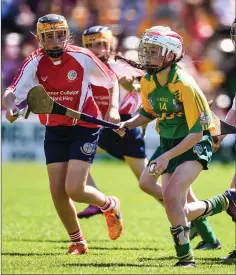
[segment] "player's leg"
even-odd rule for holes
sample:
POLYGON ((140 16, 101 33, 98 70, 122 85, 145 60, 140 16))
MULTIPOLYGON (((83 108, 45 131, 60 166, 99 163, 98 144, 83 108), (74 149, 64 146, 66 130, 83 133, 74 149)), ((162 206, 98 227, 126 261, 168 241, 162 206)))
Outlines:
POLYGON ((59 216, 64 226, 67 231, 72 243, 73 244, 69 247, 68 254, 83 254, 88 252, 87 244, 83 236, 81 228, 79 223, 76 217, 76 210, 73 202, 68 196, 65 190, 65 180, 67 171, 67 167, 68 163, 66 162, 62 162, 58 163, 51 163, 47 165, 48 174, 49 178, 51 195, 56 209, 59 216))
MULTIPOLYGON (((109 128, 101 128, 99 132, 98 148, 97 153, 106 151, 110 155, 119 159, 123 159, 120 146, 120 141, 122 138, 109 128)), ((77 213, 77 217, 80 218, 89 218, 95 215, 100 214, 102 213, 99 207, 98 207, 94 205, 89 205, 82 211, 77 213)), ((92 186, 97 189, 99 189, 95 182, 90 173, 89 172, 87 183, 88 186, 92 186)))
POLYGON ((76 212, 75 207, 72 200, 70 199, 65 190, 65 186, 66 176, 68 165, 70 146, 70 142, 66 139, 68 139, 68 132, 62 127, 46 127, 46 132, 45 137, 44 148, 47 166, 47 169, 49 178, 51 195, 56 209, 59 216, 65 228, 68 233, 71 240, 72 244, 69 248, 68 253, 73 254, 82 254, 87 253, 88 250, 86 241, 85 241, 81 230, 80 225, 76 217, 76 212))
POLYGON ((139 158, 127 156, 124 156, 125 162, 127 163, 134 174, 136 176, 137 180, 139 180, 141 175, 143 171, 147 165, 148 162, 146 158, 139 158))
POLYGON ((66 180, 65 188, 68 195, 71 199, 77 202, 85 203, 94 205, 99 207, 103 212, 107 222, 108 226, 109 234, 110 238, 114 240, 120 237, 123 227, 123 222, 120 213, 120 202, 116 197, 106 196, 101 192, 95 188, 91 186, 86 185, 87 179, 91 164, 92 164, 96 150, 98 138, 98 131, 95 129, 91 129, 80 127, 77 130, 76 135, 80 137, 80 139, 77 139, 71 142, 70 147, 70 153, 68 166, 66 180))
MULTIPOLYGON (((235 249, 226 256, 222 258, 222 262, 225 264, 236 264, 236 249, 235 249)), ((235 188, 236 186, 236 174, 235 174, 232 180, 231 184, 231 188, 235 188)), ((235 244, 234 245, 235 247, 235 244)))
POLYGON ((189 221, 195 220, 196 219, 200 219, 220 213, 225 210, 231 217, 234 222, 236 219, 236 190, 234 189, 230 189, 228 190, 222 194, 220 194, 208 199, 190 203, 187 205, 186 212, 189 221))
POLYGON ((234 188, 235 190, 236 186, 236 173, 233 178, 231 183, 230 188, 234 188))
POLYGON ((173 237, 175 243, 175 247, 177 255, 179 261, 175 266, 195 266, 195 262, 192 249, 190 244, 189 235, 189 231, 188 222, 184 208, 186 207, 187 203, 187 194, 190 186, 194 181, 202 170, 203 168, 199 162, 195 161, 187 161, 178 165, 167 184, 163 190, 163 199, 166 212, 168 218, 171 224, 171 233, 173 237), (188 173, 185 171, 192 171, 188 173))
MULTIPOLYGON (((82 218, 88 218, 98 214, 102 214, 102 212, 100 208, 94 205, 89 204, 84 210, 77 213, 77 217, 81 219, 82 218)), ((87 185, 90 186, 94 187, 94 188, 98 189, 92 176, 90 172, 89 173, 87 179, 87 185)))
POLYGON ((158 201, 162 203, 163 198, 162 193, 162 186, 157 182, 158 178, 154 177, 149 173, 148 168, 147 166, 145 169, 144 169, 139 181, 139 186, 141 190, 155 198, 158 201))
MULTIPOLYGON (((190 239, 191 241, 194 237, 194 233, 199 233, 202 239, 202 240, 196 247, 196 249, 203 250, 216 249, 220 249, 221 245, 215 234, 214 234, 213 230, 208 221, 207 218, 202 218, 204 219, 195 220, 191 222, 190 233, 190 239)), ((190 186, 187 199, 188 203, 199 201, 193 192, 192 188, 190 186)))

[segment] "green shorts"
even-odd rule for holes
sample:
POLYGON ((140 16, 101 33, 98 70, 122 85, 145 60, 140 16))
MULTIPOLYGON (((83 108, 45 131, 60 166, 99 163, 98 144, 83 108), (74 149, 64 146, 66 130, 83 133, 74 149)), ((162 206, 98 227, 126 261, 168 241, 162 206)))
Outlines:
MULTIPOLYGON (((184 153, 170 160, 166 170, 164 170, 163 174, 166 173, 173 173, 178 166, 182 163, 186 161, 196 160, 202 165, 204 170, 208 170, 208 167, 211 160, 212 154, 212 138, 209 132, 210 131, 203 131, 203 136, 201 141, 195 145, 190 149, 184 153)), ((151 161, 168 151, 180 143, 185 137, 182 138, 174 139, 172 139, 160 138, 160 145, 156 150, 152 156, 149 161, 151 161)))

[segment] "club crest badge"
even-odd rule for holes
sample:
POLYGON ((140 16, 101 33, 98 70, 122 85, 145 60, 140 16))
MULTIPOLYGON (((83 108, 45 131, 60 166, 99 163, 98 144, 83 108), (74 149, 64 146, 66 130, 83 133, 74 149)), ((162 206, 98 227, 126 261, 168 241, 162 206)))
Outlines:
POLYGON ((201 155, 203 153, 203 149, 201 145, 200 144, 196 144, 193 148, 193 152, 198 155, 201 155))
POLYGON ((77 72, 74 70, 70 70, 67 75, 68 80, 71 81, 75 81, 77 78, 77 72))
POLYGON ((95 144, 87 142, 88 143, 86 143, 81 147, 80 148, 83 153, 87 155, 90 155, 94 152, 95 148, 95 144))
POLYGON ((182 108, 182 103, 177 100, 178 99, 173 99, 173 109, 176 111, 180 111, 182 108))
POLYGON ((200 120, 202 125, 208 125, 210 122, 210 116, 206 114, 203 112, 201 112, 200 116, 200 120))

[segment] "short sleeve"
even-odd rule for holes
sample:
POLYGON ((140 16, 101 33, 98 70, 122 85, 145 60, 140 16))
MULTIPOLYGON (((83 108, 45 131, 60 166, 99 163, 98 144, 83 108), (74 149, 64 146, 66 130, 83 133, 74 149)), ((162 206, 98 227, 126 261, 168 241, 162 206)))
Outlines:
POLYGON ((148 95, 146 90, 145 92, 145 88, 143 84, 143 78, 142 78, 140 83, 141 95, 141 104, 142 104, 139 111, 140 114, 152 120, 155 119, 156 119, 156 115, 154 111, 153 111, 151 106, 148 100, 148 95))
POLYGON ((39 84, 39 83, 38 79, 36 75, 37 65, 34 59, 28 58, 22 64, 18 71, 16 76, 13 80, 11 84, 7 89, 12 91, 16 97, 15 103, 18 105, 25 101, 25 106, 28 93, 32 88, 39 84))
POLYGON ((186 118, 189 130, 189 133, 193 133, 208 129, 214 127, 212 124, 212 117, 210 109, 206 99, 204 95, 198 86, 194 87, 189 86, 185 85, 187 86, 183 86, 181 93, 181 97, 183 104, 186 118))

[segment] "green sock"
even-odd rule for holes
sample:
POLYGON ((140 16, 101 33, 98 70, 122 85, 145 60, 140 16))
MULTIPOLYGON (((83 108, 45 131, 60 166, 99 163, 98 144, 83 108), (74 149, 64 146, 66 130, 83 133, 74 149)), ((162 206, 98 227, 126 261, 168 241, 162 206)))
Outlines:
POLYGON ((227 210, 227 209, 229 206, 229 202, 227 197, 223 194, 220 194, 218 195, 206 200, 202 200, 206 203, 206 209, 204 213, 196 219, 201 219, 205 217, 214 215, 223 211, 227 210), (213 207, 211 208, 213 209, 209 210, 209 206, 213 207))
POLYGON ((206 218, 202 218, 204 219, 195 220, 191 222, 196 226, 196 227, 203 241, 207 242, 216 243, 217 239, 216 236, 213 231, 211 226, 206 218))
POLYGON ((189 239, 189 227, 180 225, 174 228, 170 228, 171 233, 175 244, 175 248, 178 259, 183 262, 195 262, 193 252, 189 239))

